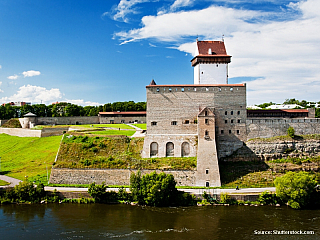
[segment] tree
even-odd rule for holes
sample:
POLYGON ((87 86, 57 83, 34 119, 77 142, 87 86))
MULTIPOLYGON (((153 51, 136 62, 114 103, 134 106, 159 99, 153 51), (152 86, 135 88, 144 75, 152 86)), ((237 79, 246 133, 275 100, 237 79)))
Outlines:
POLYGON ((317 183, 314 176, 306 172, 299 172, 297 173, 293 172, 289 172, 284 175, 275 179, 276 195, 278 197, 284 202, 288 203, 288 205, 295 209, 305 208, 313 204, 312 198, 313 199, 317 193, 315 189, 317 183))
POLYGON ((291 126, 289 126, 288 130, 287 128, 287 133, 289 137, 294 138, 295 134, 295 131, 293 127, 291 126))
POLYGON ((137 200, 139 204, 143 205, 154 206, 168 206, 176 204, 176 200, 178 195, 178 191, 175 187, 176 183, 172 174, 168 174, 162 173, 158 174, 154 172, 145 175, 141 177, 139 171, 136 175, 133 173, 130 179, 130 187, 133 195, 133 199, 137 200))
POLYGON ((106 191, 107 187, 104 182, 100 185, 96 185, 95 183, 91 183, 89 186, 88 191, 89 195, 95 199, 95 202, 103 202, 106 195, 106 191))

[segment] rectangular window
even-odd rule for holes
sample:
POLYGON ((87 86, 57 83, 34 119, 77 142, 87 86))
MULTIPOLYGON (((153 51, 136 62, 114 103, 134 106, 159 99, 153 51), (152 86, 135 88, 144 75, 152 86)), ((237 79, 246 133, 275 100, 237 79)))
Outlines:
POLYGON ((194 124, 197 124, 197 119, 195 119, 194 122, 194 124))
POLYGON ((240 133, 240 131, 238 129, 237 132, 238 136, 240 133))
POLYGON ((225 124, 227 124, 227 122, 229 121, 225 120, 225 124))
POLYGON ((209 119, 205 119, 205 124, 209 124, 209 119))
POLYGON ((224 130, 221 130, 221 134, 224 134, 224 130))
POLYGON ((235 121, 232 119, 231 122, 232 123, 235 121))
POLYGON ((239 112, 238 110, 237 115, 240 115, 240 111, 239 112))
POLYGON ((172 120, 171 125, 177 125, 177 121, 173 121, 172 120))
POLYGON ((157 122, 151 122, 151 126, 153 126, 157 125, 157 122))
POLYGON ((233 133, 231 132, 233 131, 229 130, 229 134, 233 133))
POLYGON ((241 120, 239 118, 237 122, 240 123, 241 123, 241 120))
POLYGON ((161 89, 157 88, 157 92, 161 91, 159 90, 161 89))
POLYGON ((185 124, 189 124, 189 120, 185 120, 184 124, 185 122, 185 124))
POLYGON ((227 115, 227 111, 225 111, 225 115, 227 115))
POLYGON ((230 114, 233 115, 233 111, 232 110, 230 114))
POLYGON ((206 169, 206 174, 210 173, 209 172, 209 169, 206 169))

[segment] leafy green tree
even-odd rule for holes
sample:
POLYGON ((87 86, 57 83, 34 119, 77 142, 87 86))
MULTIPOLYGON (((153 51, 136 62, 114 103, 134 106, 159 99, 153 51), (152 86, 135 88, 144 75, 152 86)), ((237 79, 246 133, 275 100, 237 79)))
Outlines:
POLYGON ((294 138, 295 134, 295 131, 293 127, 291 126, 289 126, 288 130, 287 128, 287 133, 289 137, 294 138))
POLYGON ((106 195, 106 191, 107 187, 104 182, 100 185, 96 185, 95 183, 91 183, 89 186, 88 191, 89 195, 95 199, 95 202, 104 202, 106 195))
POLYGON ((172 204, 174 204, 178 194, 178 190, 175 188, 176 182, 172 174, 167 174, 163 173, 157 174, 156 172, 152 172, 143 176, 139 178, 139 172, 137 177, 135 176, 131 178, 132 182, 130 182, 133 196, 133 198, 138 200, 139 204, 151 206, 169 206, 172 204))
POLYGON ((272 102, 268 103, 263 103, 257 106, 263 109, 265 109, 270 106, 276 104, 272 102))
POLYGON ((276 196, 280 198, 283 202, 288 203, 288 205, 295 209, 305 208, 315 203, 312 201, 317 193, 315 189, 317 183, 314 176, 306 172, 299 172, 297 173, 293 172, 289 172, 281 177, 276 178, 274 182, 276 189, 276 196))

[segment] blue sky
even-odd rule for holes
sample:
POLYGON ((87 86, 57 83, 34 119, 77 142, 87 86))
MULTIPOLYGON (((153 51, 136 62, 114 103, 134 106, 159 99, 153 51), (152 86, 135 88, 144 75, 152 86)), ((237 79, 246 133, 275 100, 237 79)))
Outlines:
POLYGON ((133 100, 137 102, 146 100, 145 87, 153 79, 159 84, 193 84, 193 69, 190 62, 193 56, 196 37, 200 40, 221 40, 223 34, 228 55, 232 55, 232 61, 229 65, 229 83, 247 83, 247 105, 258 104, 271 101, 281 103, 288 98, 304 99, 308 101, 320 101, 320 14, 320 0, 293 1, 281 0, 141 0, 56 0, 52 1, 34 0, 0 0, 0 103, 12 101, 24 101, 49 104, 58 101, 66 101, 81 105, 97 105, 111 102, 133 100))

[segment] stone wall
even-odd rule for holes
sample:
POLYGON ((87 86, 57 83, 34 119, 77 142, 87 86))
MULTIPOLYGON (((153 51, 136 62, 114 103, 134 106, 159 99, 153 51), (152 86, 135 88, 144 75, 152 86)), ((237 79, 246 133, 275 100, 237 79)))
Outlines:
POLYGON ((0 120, 0 126, 1 126, 7 122, 9 120, 0 120))
POLYGON ((19 128, 0 128, 0 134, 2 133, 7 134, 12 136, 25 137, 45 137, 62 135, 64 131, 68 131, 68 128, 45 128, 41 130, 35 130, 19 128))
POLYGON ((281 158, 294 157, 302 158, 318 156, 320 155, 320 140, 294 140, 290 141, 276 141, 272 142, 262 141, 248 141, 243 147, 239 149, 230 156, 221 160, 223 161, 261 161, 277 159, 281 158))
POLYGON ((283 119, 276 119, 270 118, 268 119, 247 119, 246 123, 247 131, 247 139, 258 138, 268 138, 276 136, 287 135, 287 130, 291 125, 295 130, 295 135, 316 134, 320 134, 320 118, 307 118, 283 119))
MULTIPOLYGON (((90 184, 94 182, 97 184, 102 184, 103 181, 107 185, 130 185, 130 176, 132 172, 136 173, 138 170, 120 169, 60 169, 54 168, 51 170, 50 183, 57 184, 90 184)), ((195 186, 195 171, 164 171, 156 170, 157 173, 164 172, 168 174, 173 174, 178 186, 195 186)), ((156 171, 154 170, 141 170, 142 175, 156 171)))
POLYGON ((99 116, 78 116, 74 117, 37 117, 37 121, 36 124, 39 125, 68 125, 95 124, 100 124, 100 121, 99 116))
POLYGON ((34 130, 18 128, 0 128, 0 134, 2 133, 7 134, 12 136, 25 137, 41 137, 41 130, 34 130))

